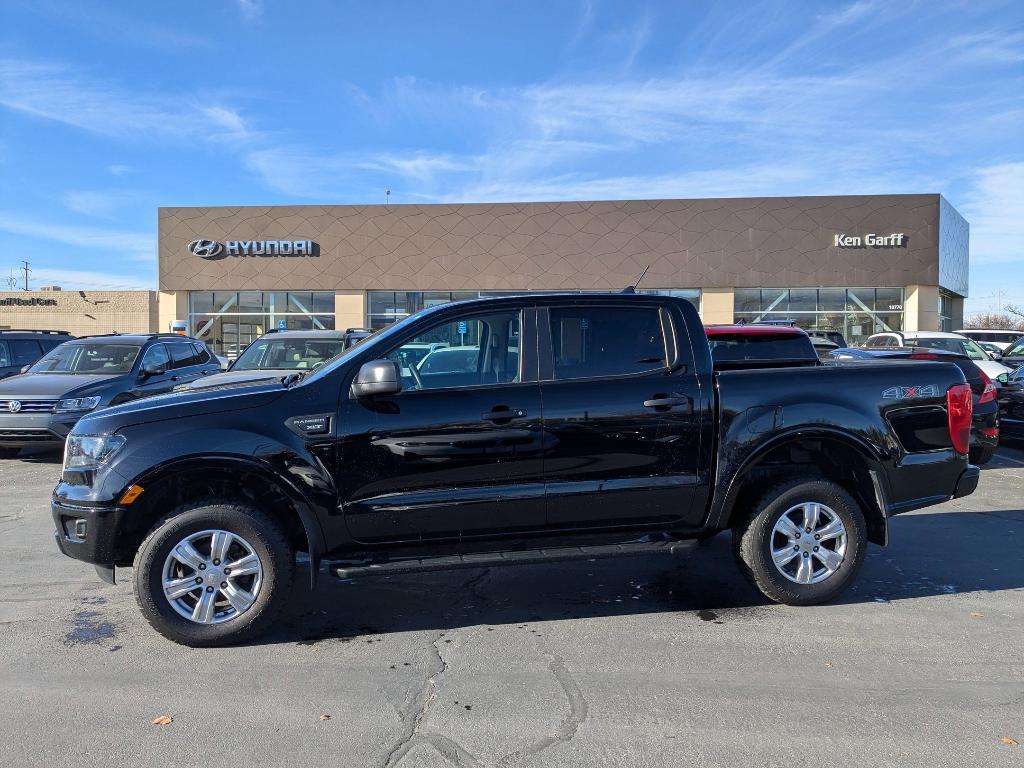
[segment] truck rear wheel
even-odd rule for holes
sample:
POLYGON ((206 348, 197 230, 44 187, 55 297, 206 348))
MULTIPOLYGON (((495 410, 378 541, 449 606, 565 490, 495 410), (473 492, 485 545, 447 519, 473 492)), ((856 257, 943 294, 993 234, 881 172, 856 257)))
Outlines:
POLYGON ((837 596, 850 585, 862 564, 866 551, 866 526, 863 513, 853 498, 837 484, 819 479, 799 478, 774 486, 759 499, 750 515, 733 533, 734 552, 743 571, 759 591, 772 601, 793 605, 811 605, 825 602, 837 596))
POLYGON ((994 456, 997 448, 993 446, 976 446, 969 449, 969 460, 971 464, 980 466, 989 463, 994 456))
POLYGON ((269 627, 288 600, 294 571, 294 553, 279 525, 264 513, 245 505, 206 501, 182 506, 160 522, 141 545, 134 560, 135 594, 143 613, 154 628, 169 639, 194 648, 239 643, 253 638, 269 627))

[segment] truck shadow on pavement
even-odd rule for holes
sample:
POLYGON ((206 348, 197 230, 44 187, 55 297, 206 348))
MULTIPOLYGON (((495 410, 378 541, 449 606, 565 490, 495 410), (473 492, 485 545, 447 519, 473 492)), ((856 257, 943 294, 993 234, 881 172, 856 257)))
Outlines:
MULTIPOLYGON (((767 621, 805 609, 772 605, 749 585, 734 563, 727 532, 679 557, 659 556, 452 571, 339 581, 324 573, 314 594, 307 589, 308 570, 299 569, 293 602, 275 629, 257 644, 344 642, 373 642, 384 634, 425 630, 440 631, 473 626, 484 632, 503 625, 530 626, 534 632, 543 632, 543 622, 656 613, 690 613, 697 620, 716 623, 767 621)), ((861 574, 853 586, 829 607, 908 600, 979 591, 1024 589, 1024 561, 1019 554, 1020 535, 1024 533, 1024 509, 984 512, 914 514, 896 518, 891 524, 889 548, 871 546, 861 574)))

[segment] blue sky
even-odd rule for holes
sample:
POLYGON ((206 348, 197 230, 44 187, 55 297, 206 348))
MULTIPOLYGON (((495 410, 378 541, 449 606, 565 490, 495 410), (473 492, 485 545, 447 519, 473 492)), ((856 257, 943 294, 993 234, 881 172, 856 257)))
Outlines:
POLYGON ((972 224, 971 311, 993 308, 999 299, 1024 304, 1024 2, 926 1, 601 2, 286 2, 282 0, 217 0, 132 3, 0 0, 0 288, 23 257, 33 263, 33 286, 57 281, 67 287, 155 287, 156 206, 382 202, 388 188, 393 202, 587 199, 916 192, 942 192, 972 224))

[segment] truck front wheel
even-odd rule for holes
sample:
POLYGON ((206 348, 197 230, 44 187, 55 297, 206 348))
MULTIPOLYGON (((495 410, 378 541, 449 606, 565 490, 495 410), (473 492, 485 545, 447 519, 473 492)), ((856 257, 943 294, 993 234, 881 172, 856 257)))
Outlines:
POLYGON ((143 613, 153 627, 170 640, 193 647, 218 646, 246 641, 266 630, 288 599, 294 571, 294 554, 279 524, 262 512, 249 506, 205 500, 178 508, 158 524, 141 545, 134 560, 135 594, 143 613))
POLYGON ((760 498, 747 518, 733 530, 734 553, 743 571, 761 593, 773 601, 791 605, 813 605, 831 600, 850 585, 862 564, 866 551, 866 526, 864 516, 856 501, 841 487, 825 480, 802 478, 788 481, 773 487, 760 498))

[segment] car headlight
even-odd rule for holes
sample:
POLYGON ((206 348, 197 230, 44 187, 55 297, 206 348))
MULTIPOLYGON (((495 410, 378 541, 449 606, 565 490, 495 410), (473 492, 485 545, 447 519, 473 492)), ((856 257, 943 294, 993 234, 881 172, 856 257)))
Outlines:
POLYGON ((56 412, 80 412, 92 410, 97 407, 101 398, 97 396, 74 398, 60 400, 55 409, 56 412))
POLYGON ((118 451, 122 448, 126 441, 122 435, 78 435, 72 434, 67 438, 64 455, 64 469, 94 469, 108 460, 118 451))

